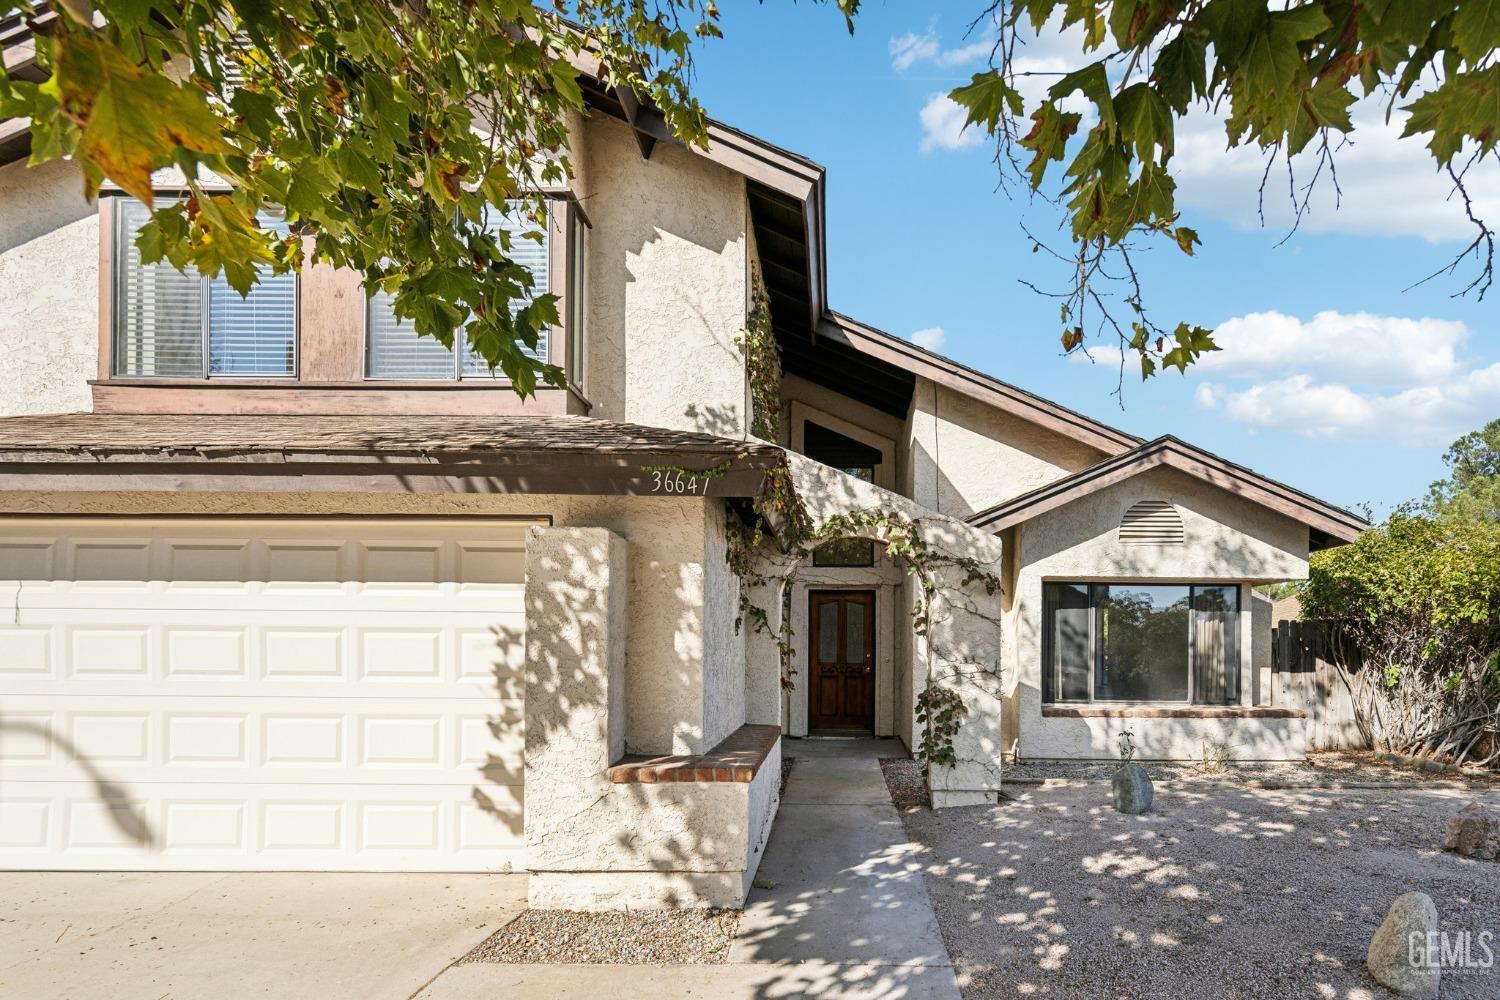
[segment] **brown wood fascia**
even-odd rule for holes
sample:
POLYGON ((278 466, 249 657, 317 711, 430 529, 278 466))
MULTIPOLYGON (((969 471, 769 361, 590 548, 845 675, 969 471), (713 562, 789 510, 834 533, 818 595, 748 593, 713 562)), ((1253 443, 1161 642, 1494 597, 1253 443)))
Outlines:
POLYGON ((830 314, 819 327, 820 336, 826 336, 855 350, 990 405, 1010 414, 1055 431, 1107 454, 1118 454, 1141 445, 1140 439, 954 363, 906 345, 894 338, 873 330, 845 317, 830 314))
POLYGON ((589 452, 517 451, 498 456, 495 452, 379 453, 324 453, 229 450, 148 454, 139 452, 0 450, 0 491, 102 492, 106 491, 460 493, 668 496, 679 498, 758 496, 768 468, 777 460, 759 455, 739 457, 698 452, 589 452), (727 458, 733 463, 727 472, 703 479, 694 493, 666 490, 661 481, 672 476, 652 469, 709 470, 727 458))
POLYGON ((991 532, 1001 531, 1157 467, 1167 466, 1314 528, 1343 541, 1354 541, 1363 529, 1362 522, 1291 489, 1224 462, 1193 454, 1174 440, 1156 442, 1134 454, 1122 455, 974 516, 968 523, 991 532))

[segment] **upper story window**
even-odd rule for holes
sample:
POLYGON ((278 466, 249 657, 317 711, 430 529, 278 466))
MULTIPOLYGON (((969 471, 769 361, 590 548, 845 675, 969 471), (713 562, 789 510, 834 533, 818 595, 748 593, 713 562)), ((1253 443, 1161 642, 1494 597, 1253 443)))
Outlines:
MULTIPOLYGON (((803 448, 808 457, 867 482, 874 482, 876 467, 882 463, 884 454, 878 449, 809 420, 803 424, 803 448)), ((821 567, 869 567, 874 565, 874 542, 867 539, 846 538, 830 541, 813 552, 813 565, 821 567)))
MULTIPOLYGON (((431 337, 418 336, 413 325, 395 317, 392 295, 380 291, 368 299, 366 373, 372 379, 411 380, 501 377, 498 372, 492 373, 486 360, 460 339, 453 350, 431 337)), ((551 221, 541 226, 523 216, 516 201, 504 212, 493 212, 486 226, 490 232, 506 231, 510 237, 509 254, 515 262, 524 266, 533 274, 533 297, 552 292, 553 239, 551 221)), ((544 330, 540 334, 535 352, 525 352, 545 361, 551 358, 551 333, 544 330)), ((514 300, 511 308, 518 311, 529 300, 514 300)))
MULTIPOLYGON (((120 198, 117 203, 114 253, 113 375, 152 378, 293 377, 297 369, 297 283, 295 274, 272 275, 268 267, 244 298, 221 277, 208 278, 193 272, 184 274, 165 261, 144 265, 134 241, 140 228, 149 218, 150 210, 137 200, 120 198)), ((279 215, 261 213, 260 225, 283 233, 287 229, 279 215)))

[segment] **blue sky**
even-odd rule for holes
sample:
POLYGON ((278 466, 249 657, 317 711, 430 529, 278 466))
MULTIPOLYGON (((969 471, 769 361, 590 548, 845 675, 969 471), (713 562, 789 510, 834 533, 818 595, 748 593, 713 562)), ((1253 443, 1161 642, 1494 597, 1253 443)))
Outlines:
MULTIPOLYGON (((1418 144, 1400 141, 1369 112, 1367 136, 1337 156, 1343 203, 1335 210, 1327 184, 1302 230, 1277 248, 1286 231, 1285 196, 1268 201, 1269 225, 1256 222, 1257 155, 1228 155, 1216 124, 1205 118, 1178 130, 1179 206, 1205 243, 1193 260, 1163 248, 1147 254, 1148 303, 1158 321, 1183 319, 1219 328, 1224 350, 1200 373, 1125 380, 1123 403, 1111 395, 1118 380, 1104 350, 1097 365, 1061 356, 1056 304, 1024 288, 1019 279, 1054 288, 1066 277, 1031 248, 1018 224, 1050 234, 1058 217, 1050 205, 999 192, 991 146, 960 126, 943 95, 983 64, 982 35, 963 36, 980 3, 868 3, 851 38, 832 8, 773 0, 764 4, 725 4, 725 38, 700 49, 696 91, 713 116, 821 162, 828 170, 829 289, 832 307, 901 336, 915 335, 949 356, 1146 438, 1169 432, 1343 506, 1369 504, 1377 514, 1421 492, 1442 473, 1441 454, 1449 440, 1500 414, 1500 288, 1485 301, 1450 297, 1460 284, 1445 278, 1408 292, 1402 289, 1442 265, 1471 238, 1418 144)), ((1041 69, 1075 58, 1066 39, 1035 42, 1026 55, 1041 69)), ((1480 177, 1481 207, 1500 219, 1500 171, 1480 177)))

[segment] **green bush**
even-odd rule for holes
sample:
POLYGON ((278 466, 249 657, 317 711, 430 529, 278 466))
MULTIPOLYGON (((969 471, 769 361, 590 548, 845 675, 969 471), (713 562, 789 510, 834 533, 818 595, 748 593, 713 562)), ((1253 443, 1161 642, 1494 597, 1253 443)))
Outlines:
POLYGON ((1333 626, 1335 660, 1345 666, 1362 660, 1363 668, 1349 675, 1360 724, 1375 746, 1409 754, 1494 765, 1500 758, 1500 522, 1439 517, 1402 509, 1352 544, 1316 554, 1301 600, 1304 618, 1325 620, 1333 626))

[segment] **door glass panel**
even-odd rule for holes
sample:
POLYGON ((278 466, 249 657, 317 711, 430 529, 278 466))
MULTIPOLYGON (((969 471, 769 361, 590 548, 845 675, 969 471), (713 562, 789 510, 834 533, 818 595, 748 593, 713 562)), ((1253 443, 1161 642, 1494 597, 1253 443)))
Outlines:
POLYGON ((1051 654, 1045 692, 1045 700, 1083 701, 1089 698, 1088 686, 1091 669, 1089 626, 1091 614, 1088 584, 1045 584, 1044 594, 1045 616, 1050 632, 1051 654))
POLYGON ((1232 704, 1239 700, 1238 612, 1239 604, 1239 588, 1234 584, 1193 587, 1194 644, 1196 671, 1196 701, 1208 704, 1232 704))
POLYGON ((829 601, 819 605, 818 661, 826 663, 836 663, 838 658, 838 603, 829 601))
POLYGON ((862 602, 847 602, 844 606, 846 615, 845 632, 845 658, 848 663, 863 663, 866 654, 865 647, 866 607, 862 602))

